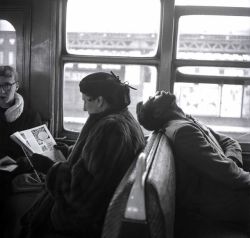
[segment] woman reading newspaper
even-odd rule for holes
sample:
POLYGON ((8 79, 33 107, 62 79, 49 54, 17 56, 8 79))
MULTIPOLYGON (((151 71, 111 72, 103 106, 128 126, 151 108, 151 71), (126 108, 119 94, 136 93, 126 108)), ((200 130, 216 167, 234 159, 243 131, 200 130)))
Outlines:
POLYGON ((130 103, 130 86, 121 82, 118 77, 113 74, 99 72, 87 76, 80 81, 80 89, 84 103, 84 110, 88 111, 89 117, 81 132, 75 145, 66 162, 55 163, 43 156, 36 154, 31 157, 32 162, 37 170, 47 173, 46 184, 47 190, 22 219, 23 226, 22 233, 22 237, 42 237, 49 235, 58 237, 62 236, 92 238, 100 236, 105 214, 110 200, 118 184, 132 162, 143 148, 145 143, 143 134, 139 125, 127 108, 130 103))

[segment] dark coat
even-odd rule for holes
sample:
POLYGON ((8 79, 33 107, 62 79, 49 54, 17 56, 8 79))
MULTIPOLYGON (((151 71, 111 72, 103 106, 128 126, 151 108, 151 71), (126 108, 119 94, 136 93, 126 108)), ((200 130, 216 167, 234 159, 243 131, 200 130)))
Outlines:
POLYGON ((25 156, 20 146, 11 139, 10 140, 10 135, 16 132, 17 131, 19 131, 31 128, 42 124, 42 122, 39 114, 28 108, 24 107, 24 109, 22 113, 19 118, 18 118, 13 122, 7 122, 4 117, 4 112, 1 108, 0 113, 0 158, 1 158, 7 155, 14 159, 16 159, 21 156, 25 156))
POLYGON ((177 215, 184 216, 184 213, 197 214, 214 219, 222 220, 237 221, 250 218, 250 214, 245 205, 246 212, 245 216, 238 208, 239 202, 243 197, 241 206, 244 210, 244 198, 249 199, 250 183, 250 173, 242 170, 242 161, 241 148, 238 142, 228 137, 217 133, 205 126, 190 118, 186 119, 173 120, 168 123, 166 127, 166 133, 172 145, 176 164, 176 176, 177 180, 176 195, 177 195, 176 206, 177 215), (236 214, 233 208, 238 209, 241 214, 236 214))
MULTIPOLYGON (((42 122, 39 114, 30 109, 24 107, 24 109, 19 117, 15 121, 11 122, 7 122, 5 119, 4 110, 0 108, 0 158, 5 157, 3 156, 8 156, 15 160, 18 160, 18 158, 24 156, 24 153, 20 146, 11 139, 10 140, 10 135, 18 131, 28 129, 37 126, 41 125, 42 122)), ((0 205, 1 203, 0 210, 0 227, 3 231, 3 227, 7 228, 5 222, 7 214, 11 211, 6 207, 6 203, 9 199, 9 195, 11 192, 11 182, 14 176, 16 175, 30 170, 30 167, 22 166, 19 164, 18 168, 11 173, 3 171, 0 171, 0 205), (7 212, 3 209, 7 208, 7 212)))
MULTIPOLYGON (((69 157, 67 162, 55 164, 49 171, 47 175, 47 186, 50 196, 50 200, 53 204, 48 216, 45 220, 50 220, 55 233, 70 234, 70 237, 99 237, 101 232, 107 207, 117 186, 132 162, 142 150, 145 145, 144 136, 140 126, 127 109, 117 113, 104 113, 104 115, 98 114, 90 116, 82 130, 76 143, 69 157)), ((44 226, 33 220, 33 227, 37 227, 37 231, 31 229, 30 237, 36 237, 44 231, 44 226)), ((39 219, 43 214, 34 214, 39 219)), ((51 204, 48 199, 48 202, 43 204, 51 204)))

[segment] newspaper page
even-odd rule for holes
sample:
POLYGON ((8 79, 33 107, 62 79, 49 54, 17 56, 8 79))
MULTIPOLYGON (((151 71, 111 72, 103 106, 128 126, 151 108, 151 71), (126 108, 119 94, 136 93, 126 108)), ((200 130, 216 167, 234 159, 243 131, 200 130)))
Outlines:
POLYGON ((28 156, 30 156, 34 153, 41 154, 48 157, 54 161, 54 162, 59 161, 65 161, 65 159, 61 151, 54 149, 54 146, 56 143, 50 132, 45 124, 43 125, 26 130, 14 133, 10 137, 24 149, 28 156))

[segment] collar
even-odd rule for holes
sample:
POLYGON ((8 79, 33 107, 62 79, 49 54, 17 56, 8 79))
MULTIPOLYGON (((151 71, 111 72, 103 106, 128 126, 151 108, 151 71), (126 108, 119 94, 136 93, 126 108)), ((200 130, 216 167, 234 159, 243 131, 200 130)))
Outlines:
POLYGON ((4 114, 7 122, 13 122, 18 119, 21 115, 23 111, 24 106, 24 102, 23 98, 20 94, 16 93, 15 94, 14 99, 15 101, 14 105, 7 109, 4 114))

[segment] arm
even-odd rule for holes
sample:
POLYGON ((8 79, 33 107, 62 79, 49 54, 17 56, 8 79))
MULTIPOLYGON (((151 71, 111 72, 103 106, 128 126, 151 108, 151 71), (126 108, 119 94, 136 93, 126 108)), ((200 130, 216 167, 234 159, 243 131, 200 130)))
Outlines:
POLYGON ((191 125, 185 125, 176 132, 174 142, 174 148, 176 152, 177 157, 199 173, 209 177, 214 180, 225 185, 235 189, 246 188, 250 188, 250 174, 244 171, 240 168, 230 159, 229 159, 223 154, 218 151, 213 147, 208 142, 202 133, 195 127, 191 125))
POLYGON ((242 157, 242 153, 240 145, 237 141, 229 137, 216 132, 211 129, 210 130, 210 131, 216 139, 225 153, 226 157, 232 159, 236 164, 242 168, 243 164, 242 157))

